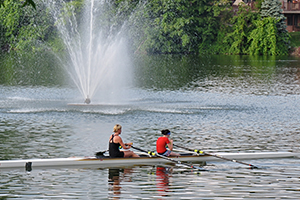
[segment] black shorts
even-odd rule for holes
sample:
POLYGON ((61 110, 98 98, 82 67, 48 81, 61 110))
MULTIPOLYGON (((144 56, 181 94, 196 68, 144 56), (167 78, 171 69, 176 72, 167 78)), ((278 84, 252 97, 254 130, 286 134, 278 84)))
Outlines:
POLYGON ((120 152, 113 152, 111 153, 110 151, 110 158, 119 158, 117 157, 123 158, 124 156, 124 152, 122 151, 118 151, 120 152))

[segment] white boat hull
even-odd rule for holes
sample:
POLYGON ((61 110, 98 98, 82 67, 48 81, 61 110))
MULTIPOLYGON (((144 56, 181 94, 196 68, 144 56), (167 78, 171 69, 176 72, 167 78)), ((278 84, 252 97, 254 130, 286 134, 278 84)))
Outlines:
MULTIPOLYGON (((37 167, 81 167, 94 167, 98 168, 115 167, 119 167, 139 165, 152 165, 172 163, 172 161, 163 158, 157 157, 151 157, 129 158, 111 158, 103 157, 105 158, 87 157, 70 157, 68 158, 39 159, 12 160, 0 160, 0 169, 15 168, 22 168, 26 167, 30 169, 37 167)), ((219 153, 215 155, 234 160, 248 160, 257 159, 284 158, 295 157, 296 154, 289 152, 262 152, 258 153, 219 153)), ((171 157, 169 158, 183 162, 191 162, 196 163, 214 161, 224 161, 224 160, 213 156, 207 155, 187 155, 189 156, 171 157)))

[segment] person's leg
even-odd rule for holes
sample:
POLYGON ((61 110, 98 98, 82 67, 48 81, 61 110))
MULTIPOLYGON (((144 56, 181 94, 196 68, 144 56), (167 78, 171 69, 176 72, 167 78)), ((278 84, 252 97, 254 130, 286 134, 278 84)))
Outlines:
POLYGON ((140 156, 136 154, 132 151, 124 151, 124 157, 140 157, 140 156))
POLYGON ((178 153, 172 152, 171 151, 170 156, 180 156, 180 154, 178 153))
POLYGON ((171 152, 172 151, 168 150, 166 151, 161 155, 168 157, 169 155, 170 157, 171 152))

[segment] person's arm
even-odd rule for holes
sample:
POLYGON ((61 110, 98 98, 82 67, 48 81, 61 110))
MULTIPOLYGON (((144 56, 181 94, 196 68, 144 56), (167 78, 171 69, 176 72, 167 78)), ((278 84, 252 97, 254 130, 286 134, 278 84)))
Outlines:
POLYGON ((173 148, 173 140, 169 140, 171 141, 167 144, 170 151, 171 150, 172 152, 173 148))
POLYGON ((123 149, 130 149, 131 145, 129 145, 126 143, 127 144, 123 143, 123 142, 120 136, 115 136, 115 143, 119 143, 123 149))
POLYGON ((134 144, 132 143, 125 143, 126 146, 130 146, 130 147, 134 144))

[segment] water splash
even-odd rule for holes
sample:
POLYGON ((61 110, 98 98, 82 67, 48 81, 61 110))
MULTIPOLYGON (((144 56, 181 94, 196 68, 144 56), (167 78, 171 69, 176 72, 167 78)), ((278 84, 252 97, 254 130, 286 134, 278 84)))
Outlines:
POLYGON ((66 49, 68 62, 64 62, 64 66, 76 86, 87 104, 91 103, 91 99, 96 99, 100 101, 110 102, 114 100, 117 93, 131 84, 131 67, 126 43, 126 39, 123 34, 125 24, 115 20, 117 15, 109 11, 114 9, 112 5, 102 0, 86 0, 83 6, 83 10, 78 10, 79 7, 74 6, 72 2, 66 3, 59 1, 50 0, 48 3, 51 13, 55 20, 56 27, 60 34, 62 40, 66 49))

